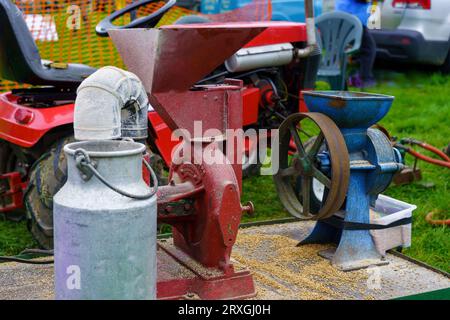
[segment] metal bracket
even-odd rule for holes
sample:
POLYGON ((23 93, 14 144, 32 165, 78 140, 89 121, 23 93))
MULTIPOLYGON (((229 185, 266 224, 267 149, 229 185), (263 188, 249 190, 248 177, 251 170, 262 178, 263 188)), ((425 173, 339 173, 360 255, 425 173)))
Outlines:
POLYGON ((75 151, 74 157, 76 162, 76 166, 82 179, 85 181, 89 181, 92 177, 94 173, 93 172, 87 165, 89 163, 95 168, 97 168, 97 164, 95 161, 91 161, 89 155, 83 150, 79 149, 75 151))

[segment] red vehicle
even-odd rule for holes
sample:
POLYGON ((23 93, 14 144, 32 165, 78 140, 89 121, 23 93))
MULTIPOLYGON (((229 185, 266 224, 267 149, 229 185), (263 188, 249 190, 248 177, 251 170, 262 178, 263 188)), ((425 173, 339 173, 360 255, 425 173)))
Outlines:
MULTIPOLYGON (((10 0, 0 0, 0 78, 33 85, 33 88, 19 89, 0 94, 0 211, 11 217, 25 208, 30 230, 42 247, 51 249, 53 232, 52 221, 52 197, 66 181, 66 166, 62 146, 73 138, 73 103, 76 96, 76 89, 83 79, 96 70, 86 65, 76 64, 55 65, 43 63, 33 39, 22 16, 16 14, 17 8, 10 0)), ((321 52, 314 52, 306 57, 295 56, 295 50, 307 47, 307 35, 305 23, 267 22, 270 26, 211 74, 206 76, 200 83, 221 83, 226 78, 242 79, 245 87, 242 93, 243 101, 243 128, 277 128, 285 116, 303 109, 299 91, 313 87, 321 52)), ((170 164, 172 148, 179 142, 171 140, 171 131, 154 110, 148 110, 149 136, 146 142, 154 157, 153 162, 160 156, 164 164, 170 164)), ((153 27, 164 13, 175 4, 175 0, 169 0, 163 7, 146 17, 135 20, 125 27, 153 27)), ((98 25, 96 30, 99 34, 111 27, 114 19, 155 0, 144 0, 132 4, 114 13, 98 25)), ((247 166, 244 171, 254 170, 255 166, 247 166)))

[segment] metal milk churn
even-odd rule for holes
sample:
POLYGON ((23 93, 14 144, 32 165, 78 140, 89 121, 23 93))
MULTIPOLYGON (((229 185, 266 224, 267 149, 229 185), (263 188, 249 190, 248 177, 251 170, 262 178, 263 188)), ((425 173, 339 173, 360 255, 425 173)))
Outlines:
POLYGON ((54 225, 55 285, 56 299, 156 299, 156 227, 157 221, 156 186, 151 189, 144 182, 142 176, 142 156, 145 149, 144 144, 123 140, 94 140, 70 143, 63 148, 68 162, 68 179, 64 186, 54 197, 54 225))

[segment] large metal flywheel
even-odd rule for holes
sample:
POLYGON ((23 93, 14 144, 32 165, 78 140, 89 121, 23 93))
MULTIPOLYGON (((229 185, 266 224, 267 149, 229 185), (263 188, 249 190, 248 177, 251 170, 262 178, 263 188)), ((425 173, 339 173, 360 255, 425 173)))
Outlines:
POLYGON ((348 151, 342 134, 334 122, 328 116, 318 113, 299 113, 288 116, 279 128, 279 170, 274 176, 274 181, 280 200, 288 212, 297 218, 315 220, 328 218, 339 210, 345 201, 348 185, 350 172, 349 157, 348 151), (311 122, 317 129, 316 136, 313 143, 308 143, 305 148, 306 139, 302 137, 302 133, 306 133, 304 122, 311 122), (323 184, 322 199, 319 200, 319 205, 314 211, 311 207, 311 200, 314 196, 313 185, 323 184))

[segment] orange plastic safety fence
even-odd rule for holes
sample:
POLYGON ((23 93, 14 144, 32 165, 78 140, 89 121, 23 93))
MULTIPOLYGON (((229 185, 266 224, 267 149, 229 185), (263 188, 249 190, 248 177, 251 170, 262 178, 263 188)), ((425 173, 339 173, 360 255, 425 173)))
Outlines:
MULTIPOLYGON (((97 36, 95 32, 95 27, 99 21, 116 10, 122 8, 133 0, 15 0, 14 2, 20 9, 39 50, 42 59, 57 62, 86 64, 95 67, 110 65, 123 67, 123 63, 110 39, 97 36)), ((158 25, 171 24, 183 15, 195 13, 193 11, 178 7, 173 7, 160 21, 158 25)), ((139 9, 136 14, 138 18, 153 12, 166 3, 162 1, 149 4, 139 9)), ((0 92, 26 86, 26 85, 0 79, 0 92)), ((130 16, 127 15, 113 22, 119 26, 130 22, 130 16)))

